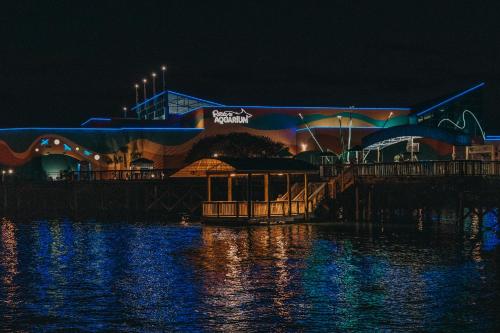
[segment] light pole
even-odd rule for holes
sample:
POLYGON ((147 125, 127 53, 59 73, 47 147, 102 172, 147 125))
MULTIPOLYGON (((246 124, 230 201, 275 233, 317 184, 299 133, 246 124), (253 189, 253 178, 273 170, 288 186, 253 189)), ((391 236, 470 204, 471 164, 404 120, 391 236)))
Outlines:
POLYGON ((122 111, 123 109, 124 118, 127 118, 127 107, 125 106, 123 106, 122 111))
POLYGON ((135 88, 135 95, 136 105, 138 104, 139 98, 139 94, 138 90, 139 88, 139 84, 136 83, 134 86, 135 88))
POLYGON ((144 99, 145 101, 147 98, 147 94, 146 87, 147 79, 144 78, 143 81, 144 99))
POLYGON ((164 65, 161 67, 162 73, 162 88, 164 92, 166 88, 165 81, 165 76, 167 68, 168 67, 164 65))
POLYGON ((154 72, 152 73, 153 81, 153 96, 157 95, 156 94, 156 77, 158 75, 154 72))
POLYGON ((340 141, 341 149, 340 154, 342 158, 344 148, 343 141, 342 124, 342 117, 343 116, 339 115, 337 117, 339 123, 339 127, 340 141))
MULTIPOLYGON (((352 129, 352 112, 349 113, 348 134, 347 153, 347 163, 349 163, 350 159, 349 160, 350 156, 351 141, 352 129)), ((350 106, 351 111, 354 107, 355 106, 350 106)))
POLYGON ((385 127, 390 118, 392 117, 393 113, 394 112, 390 112, 390 113, 386 119, 384 123, 382 128, 386 128, 385 127))

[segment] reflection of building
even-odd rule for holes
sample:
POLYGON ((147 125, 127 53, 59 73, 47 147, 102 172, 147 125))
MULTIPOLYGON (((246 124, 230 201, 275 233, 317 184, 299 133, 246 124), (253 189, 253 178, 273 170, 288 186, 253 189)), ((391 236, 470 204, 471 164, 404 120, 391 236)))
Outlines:
POLYGON ((268 293, 272 291, 272 306, 266 309, 266 315, 291 321, 295 319, 294 315, 297 310, 294 306, 293 299, 301 292, 299 282, 297 263, 310 253, 315 234, 313 225, 289 225, 267 228, 248 228, 240 229, 208 227, 203 227, 201 236, 203 243, 200 253, 195 253, 191 259, 197 267, 196 272, 199 272, 199 280, 203 282, 203 292, 205 296, 202 300, 207 303, 207 307, 233 320, 224 320, 216 324, 217 331, 238 331, 255 328, 251 324, 254 317, 254 312, 259 310, 262 300, 271 298, 268 293))
MULTIPOLYGON (((319 150, 312 133, 324 149, 339 153, 354 147, 367 150, 383 149, 382 159, 391 160, 398 153, 408 153, 406 148, 410 139, 418 143, 418 158, 423 159, 438 159, 451 158, 455 147, 483 141, 482 132, 475 118, 481 119, 481 89, 485 84, 479 84, 456 94, 411 108, 407 107, 290 107, 268 106, 230 106, 170 91, 164 91, 133 107, 138 118, 91 118, 77 128, 0 128, 0 165, 25 169, 27 173, 32 169, 40 169, 40 162, 55 155, 63 155, 73 162, 64 164, 68 170, 77 170, 85 161, 91 170, 130 169, 133 161, 142 158, 153 161, 153 168, 175 168, 184 164, 184 157, 195 142, 205 137, 234 132, 243 132, 265 136, 285 144, 294 155, 319 150)), ((487 135, 486 140, 495 143, 496 137, 487 135)), ((368 154, 367 161, 375 159, 378 154, 368 154)))
POLYGON ((7 307, 15 307, 17 293, 19 288, 15 282, 15 277, 19 274, 18 263, 18 256, 16 234, 16 226, 12 220, 2 219, 0 222, 0 270, 2 278, 0 280, 5 297, 3 301, 7 307))

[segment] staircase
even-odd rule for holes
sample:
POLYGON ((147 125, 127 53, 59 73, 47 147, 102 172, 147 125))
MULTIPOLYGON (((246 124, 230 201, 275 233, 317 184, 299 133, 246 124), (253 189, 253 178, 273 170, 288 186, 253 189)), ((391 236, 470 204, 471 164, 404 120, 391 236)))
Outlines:
POLYGON ((331 189, 331 197, 336 200, 337 195, 344 192, 354 185, 355 180, 353 170, 351 167, 346 168, 335 177, 330 180, 331 189))
MULTIPOLYGON (((308 184, 308 212, 310 213, 314 212, 314 211, 327 194, 327 187, 328 183, 324 182, 312 182, 308 184)), ((305 194, 305 189, 303 184, 299 183, 295 183, 291 188, 291 197, 293 202, 300 201, 304 202, 305 194)), ((288 193, 284 194, 284 195, 277 198, 277 201, 288 201, 288 193)))

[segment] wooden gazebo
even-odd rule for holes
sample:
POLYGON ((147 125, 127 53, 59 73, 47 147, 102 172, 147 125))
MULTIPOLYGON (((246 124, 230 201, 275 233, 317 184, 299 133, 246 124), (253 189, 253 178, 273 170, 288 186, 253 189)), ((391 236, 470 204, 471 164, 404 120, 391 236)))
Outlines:
POLYGON ((307 219, 315 204, 316 197, 319 197, 320 192, 324 194, 324 188, 310 183, 309 176, 318 174, 318 169, 314 166, 303 161, 291 158, 249 158, 243 159, 221 158, 206 158, 192 163, 176 173, 171 177, 205 177, 207 181, 207 201, 203 202, 203 220, 208 221, 266 220, 277 219, 292 219, 300 218, 307 219), (271 180, 278 177, 286 183, 286 193, 275 198, 271 198, 272 189, 271 180), (224 185, 227 189, 224 200, 214 200, 214 186, 221 183, 221 178, 225 178, 224 185), (263 198, 256 200, 255 183, 258 179, 263 185, 263 198), (234 193, 234 182, 242 179, 246 179, 244 188, 240 188, 240 192, 234 193), (300 180, 292 185, 292 180, 300 180), (315 196, 315 192, 319 193, 315 196))

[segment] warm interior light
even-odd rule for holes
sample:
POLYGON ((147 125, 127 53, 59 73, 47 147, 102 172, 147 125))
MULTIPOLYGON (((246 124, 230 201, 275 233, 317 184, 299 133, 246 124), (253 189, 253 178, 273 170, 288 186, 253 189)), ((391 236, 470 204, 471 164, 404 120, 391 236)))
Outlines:
POLYGON ((8 171, 9 174, 12 174, 13 172, 12 168, 11 170, 10 168, 8 171))
POLYGON ((78 151, 81 149, 79 147, 75 147, 75 150, 78 151))
POLYGON ((35 148, 35 152, 39 152, 39 148, 35 148))
POLYGON ((53 141, 55 145, 59 145, 60 144, 60 140, 58 139, 54 139, 54 141, 53 141))
POLYGON ((152 75, 154 77, 156 77, 156 73, 153 72, 152 75))
POLYGON ((100 159, 100 155, 98 154, 97 153, 94 157, 94 158, 96 161, 100 159))
POLYGON ((237 175, 233 173, 230 174, 231 177, 235 177, 237 175))

